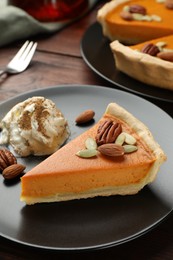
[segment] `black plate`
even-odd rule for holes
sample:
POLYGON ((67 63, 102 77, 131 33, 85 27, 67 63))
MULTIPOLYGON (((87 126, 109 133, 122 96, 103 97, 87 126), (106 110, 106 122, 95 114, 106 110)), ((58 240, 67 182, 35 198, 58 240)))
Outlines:
POLYGON ((114 84, 114 85, 127 90, 134 93, 139 94, 143 96, 169 102, 173 102, 173 91, 163 89, 151 86, 138 81, 117 70, 115 64, 113 56, 109 46, 110 42, 107 38, 103 36, 101 26, 96 22, 88 28, 83 37, 81 43, 81 53, 84 60, 92 70, 106 80, 114 84))
MULTIPOLYGON (((27 93, 19 96, 0 104, 0 118, 2 118, 13 105, 32 96, 44 96, 53 100, 62 111, 69 122, 71 133, 70 140, 92 126, 80 127, 76 126, 74 121, 79 112, 89 108, 96 112, 95 121, 97 122, 104 112, 107 105, 111 102, 116 102, 124 107, 149 126, 155 137, 168 155, 168 161, 162 166, 157 178, 153 184, 149 185, 136 195, 130 196, 115 196, 71 201, 67 202, 38 204, 27 206, 23 203, 19 201, 20 193, 20 182, 8 183, 4 182, 3 177, 0 176, 0 235, 22 244, 39 248, 58 250, 86 250, 106 247, 123 243, 135 238, 143 234, 159 223, 171 212, 173 205, 173 174, 172 176, 173 162, 172 158, 173 150, 172 142, 173 124, 173 120, 163 111, 151 103, 133 95, 124 92, 109 88, 94 86, 60 86, 58 87, 48 88, 27 93)), ((43 157, 29 157, 25 159, 19 159, 18 162, 26 165, 28 170, 41 161, 43 157)))

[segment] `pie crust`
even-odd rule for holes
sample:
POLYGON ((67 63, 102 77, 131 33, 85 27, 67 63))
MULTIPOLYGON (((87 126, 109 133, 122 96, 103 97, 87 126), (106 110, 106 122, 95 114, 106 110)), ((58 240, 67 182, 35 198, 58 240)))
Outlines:
POLYGON ((128 2, 130 1, 128 0, 113 0, 105 4, 102 8, 98 10, 97 18, 98 22, 102 25, 103 33, 103 35, 107 36, 112 41, 116 39, 123 42, 125 41, 125 42, 130 44, 132 43, 130 38, 128 42, 127 39, 126 39, 113 35, 106 21, 106 17, 108 14, 110 12, 115 8, 121 4, 128 2))
POLYGON ((150 55, 137 51, 134 50, 129 47, 122 44, 118 41, 115 41, 110 44, 113 53, 116 66, 116 68, 133 78, 134 78, 144 83, 157 87, 173 90, 173 62, 169 62, 150 55))
POLYGON ((155 161, 147 177, 147 179, 148 183, 153 181, 159 169, 161 164, 166 160, 166 156, 160 146, 155 140, 152 134, 146 125, 144 124, 134 116, 122 107, 118 105, 115 103, 110 103, 106 109, 106 113, 112 115, 117 118, 121 119, 122 121, 127 123, 135 132, 145 143, 155 156, 155 161))

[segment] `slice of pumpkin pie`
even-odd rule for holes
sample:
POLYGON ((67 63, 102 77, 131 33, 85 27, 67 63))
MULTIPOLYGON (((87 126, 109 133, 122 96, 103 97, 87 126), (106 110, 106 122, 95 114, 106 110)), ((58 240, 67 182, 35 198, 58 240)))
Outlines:
POLYGON ((48 202, 62 201, 100 196, 121 195, 135 194, 147 184, 154 180, 161 164, 166 160, 166 156, 146 126, 123 108, 114 103, 110 103, 100 121, 91 128, 64 146, 56 152, 27 173, 21 179, 22 190, 21 193, 21 200, 29 204, 48 202))

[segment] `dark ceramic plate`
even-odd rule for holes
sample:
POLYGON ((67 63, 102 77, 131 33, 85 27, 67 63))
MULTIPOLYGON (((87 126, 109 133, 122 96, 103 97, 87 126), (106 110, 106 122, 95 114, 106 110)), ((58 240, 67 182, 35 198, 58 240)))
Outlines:
MULTIPOLYGON (((107 247, 124 243, 141 235, 148 231, 159 223, 172 211, 173 203, 173 174, 172 176, 173 162, 172 158, 173 150, 172 142, 173 124, 173 120, 164 112, 161 109, 149 102, 132 94, 109 88, 94 86, 73 86, 60 86, 38 90, 23 94, 5 102, 0 104, 0 119, 4 116, 13 105, 29 97, 37 95, 52 99, 63 112, 65 116, 68 120, 71 131, 71 135, 70 139, 72 139, 87 129, 92 126, 79 127, 75 125, 74 121, 79 112, 89 108, 96 112, 95 121, 97 122, 104 112, 107 105, 111 102, 116 102, 132 113, 146 124, 147 124, 158 141, 165 151, 168 157, 168 161, 162 166, 157 178, 153 184, 149 185, 136 195, 130 196, 121 196, 101 197, 90 199, 76 200, 67 202, 38 204, 27 206, 19 200, 20 194, 20 182, 6 183, 0 175, 0 235, 4 237, 19 243, 39 248, 58 250, 89 250, 99 248, 107 247)), ((39 157, 29 157, 25 159, 18 159, 18 162, 26 165, 28 170, 45 158, 39 157)))
POLYGON ((151 98, 169 102, 173 102, 173 91, 163 89, 151 86, 138 81, 117 70, 115 64, 113 56, 109 46, 109 40, 103 36, 101 26, 97 23, 92 24, 85 33, 81 42, 81 50, 82 56, 85 61, 91 69, 103 78, 108 81, 119 87, 140 95, 151 98))

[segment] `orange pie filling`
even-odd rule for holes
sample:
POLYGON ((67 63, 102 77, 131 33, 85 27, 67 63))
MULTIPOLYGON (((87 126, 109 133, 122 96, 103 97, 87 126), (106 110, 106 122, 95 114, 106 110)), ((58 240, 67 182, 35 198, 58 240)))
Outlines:
MULTIPOLYGON (((142 180, 146 181, 147 176, 153 166, 156 159, 155 154, 129 125, 121 120, 110 115, 106 114, 102 118, 99 123, 70 142, 22 177, 22 190, 21 199, 26 200, 28 204, 38 200, 39 201, 43 198, 51 199, 51 197, 60 196, 67 196, 73 194, 78 194, 81 198, 83 193, 85 194, 90 193, 90 197, 95 196, 101 190, 103 195, 109 195, 109 189, 110 191, 116 187, 128 187, 141 183, 142 180), (75 155, 80 150, 85 149, 85 140, 89 137, 95 138, 97 130, 100 124, 108 118, 121 124, 123 131, 132 135, 136 138, 138 151, 126 154, 122 157, 116 157, 106 156, 100 153, 96 156, 92 158, 81 158, 75 155)), ((131 194, 134 193, 132 188, 131 194)))
POLYGON ((135 45, 129 47, 134 50, 141 51, 145 44, 150 43, 160 47, 166 52, 171 51, 173 52, 173 35, 169 35, 171 36, 162 37, 157 39, 153 39, 149 41, 148 41, 135 45), (160 45, 162 46, 159 46, 160 45))

